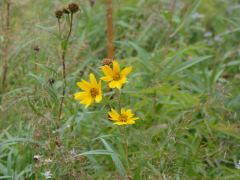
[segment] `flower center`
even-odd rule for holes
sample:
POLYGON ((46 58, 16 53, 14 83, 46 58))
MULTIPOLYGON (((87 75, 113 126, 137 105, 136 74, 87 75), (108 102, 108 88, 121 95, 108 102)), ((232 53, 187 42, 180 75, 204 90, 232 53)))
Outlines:
POLYGON ((115 73, 117 74, 113 74, 113 80, 116 81, 120 80, 120 78, 121 78, 119 73, 115 73))
POLYGON ((119 121, 124 122, 126 122, 128 118, 126 115, 121 114, 119 117, 119 121))
POLYGON ((91 90, 90 88, 90 93, 93 98, 95 98, 99 93, 97 89, 96 88, 92 88, 91 90))

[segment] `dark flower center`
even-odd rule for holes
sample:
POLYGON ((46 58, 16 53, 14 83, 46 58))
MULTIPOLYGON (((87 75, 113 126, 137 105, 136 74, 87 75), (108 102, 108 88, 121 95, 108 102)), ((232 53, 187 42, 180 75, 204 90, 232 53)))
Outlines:
POLYGON ((126 122, 128 117, 126 116, 128 115, 124 115, 122 113, 119 117, 119 121, 124 122, 126 122))
POLYGON ((120 80, 120 78, 121 78, 119 73, 115 73, 117 74, 113 74, 113 80, 116 81, 120 80))
POLYGON ((90 91, 91 96, 94 98, 99 94, 98 89, 94 88, 91 88, 90 91))

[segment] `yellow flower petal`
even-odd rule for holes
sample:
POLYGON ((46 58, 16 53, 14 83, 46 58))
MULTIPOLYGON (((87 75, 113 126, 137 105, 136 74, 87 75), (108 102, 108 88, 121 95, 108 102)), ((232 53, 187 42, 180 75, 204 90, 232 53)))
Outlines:
POLYGON ((114 79, 110 76, 105 76, 100 78, 102 79, 100 80, 107 81, 112 81, 114 79))
POLYGON ((91 88, 91 84, 88 82, 84 80, 80 81, 82 82, 77 82, 77 86, 81 89, 85 91, 87 91, 91 88))
POLYGON ((120 72, 120 68, 119 63, 115 60, 112 62, 113 66, 113 73, 119 73, 120 72))
POLYGON ((126 77, 132 70, 132 66, 129 66, 125 68, 121 71, 120 75, 121 73, 121 76, 126 77))
POLYGON ((127 82, 127 81, 126 77, 122 77, 119 81, 122 85, 123 84, 127 82))
POLYGON ((129 118, 129 121, 134 121, 140 119, 137 117, 133 117, 135 118, 129 118))
POLYGON ((74 94, 74 99, 77 100, 81 100, 87 97, 88 94, 85 92, 79 92, 74 94))
POLYGON ((113 120, 117 121, 119 119, 119 115, 114 109, 110 109, 112 110, 108 113, 109 115, 111 120, 113 120))
POLYGON ((118 121, 120 122, 116 122, 113 124, 120 125, 126 125, 128 123, 124 122, 122 122, 118 121))
POLYGON ((96 86, 98 86, 98 84, 94 74, 92 73, 91 72, 89 77, 91 84, 92 84, 96 86))
POLYGON ((101 95, 102 91, 101 93, 102 86, 101 79, 98 84, 98 89, 101 95))
POLYGON ((134 116, 134 114, 133 114, 131 109, 129 109, 126 111, 126 115, 130 118, 134 116))
POLYGON ((105 65, 101 67, 101 68, 103 72, 106 76, 112 76, 113 74, 113 72, 111 68, 109 67, 111 66, 105 65))
POLYGON ((119 81, 112 81, 109 83, 109 87, 112 88, 116 88, 121 89, 122 85, 119 81))
POLYGON ((97 96, 96 96, 95 100, 98 104, 102 99, 102 94, 101 94, 97 96))
POLYGON ((135 124, 135 121, 131 120, 127 121, 127 124, 135 124))
POLYGON ((81 101, 80 102, 80 103, 85 105, 86 109, 87 108, 94 102, 92 98, 91 97, 87 97, 81 101))
POLYGON ((121 114, 125 114, 126 110, 125 112, 125 108, 121 108, 121 114))

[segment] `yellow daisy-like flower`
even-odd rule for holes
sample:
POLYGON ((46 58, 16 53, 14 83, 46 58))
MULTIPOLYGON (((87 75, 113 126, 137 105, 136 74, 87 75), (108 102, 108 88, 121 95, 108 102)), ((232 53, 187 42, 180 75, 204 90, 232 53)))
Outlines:
POLYGON ((119 64, 115 59, 112 63, 113 65, 112 69, 109 65, 105 65, 101 67, 102 70, 105 76, 102 77, 101 80, 109 82, 109 84, 108 84, 110 88, 116 88, 121 89, 123 84, 126 83, 127 79, 127 75, 132 71, 132 67, 130 66, 127 67, 122 70, 120 70, 120 68, 119 64))
POLYGON ((91 73, 89 76, 90 82, 83 80, 81 82, 77 82, 77 86, 84 91, 82 92, 78 92, 74 94, 74 98, 75 100, 79 100, 81 104, 85 104, 86 109, 88 107, 95 102, 99 103, 102 99, 101 81, 98 83, 94 75, 94 74, 91 73))
POLYGON ((133 114, 131 109, 124 110, 126 109, 122 108, 121 109, 120 115, 116 110, 112 109, 111 110, 108 114, 110 116, 109 119, 115 122, 113 123, 119 125, 125 125, 132 124, 136 123, 134 122, 139 119, 138 117, 134 117, 134 114, 133 114))

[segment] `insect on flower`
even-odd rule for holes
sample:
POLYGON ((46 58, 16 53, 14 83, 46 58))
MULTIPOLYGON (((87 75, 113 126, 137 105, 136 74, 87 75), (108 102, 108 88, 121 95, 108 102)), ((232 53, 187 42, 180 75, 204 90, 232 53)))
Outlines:
POLYGON ((102 94, 101 85, 101 81, 97 82, 96 78, 95 78, 94 74, 91 73, 89 76, 90 82, 83 80, 81 82, 77 82, 77 86, 84 91, 82 92, 78 92, 74 94, 74 98, 75 100, 79 100, 81 104, 85 104, 86 109, 88 107, 95 102, 98 103, 102 100, 102 94))
POLYGON ((115 59, 112 63, 113 65, 112 69, 109 65, 105 65, 101 67, 102 70, 105 76, 102 77, 101 80, 109 82, 109 84, 108 84, 110 88, 116 88, 121 89, 123 85, 123 84, 127 82, 127 75, 132 71, 132 67, 130 66, 127 67, 122 70, 120 70, 120 68, 119 64, 115 59))
POLYGON ((120 115, 116 110, 112 109, 111 110, 108 114, 110 117, 109 119, 115 122, 113 123, 119 125, 125 125, 132 124, 136 123, 134 122, 139 119, 138 117, 134 117, 134 114, 133 114, 131 109, 124 110, 126 109, 122 108, 121 109, 120 115))

